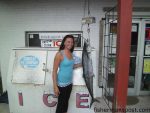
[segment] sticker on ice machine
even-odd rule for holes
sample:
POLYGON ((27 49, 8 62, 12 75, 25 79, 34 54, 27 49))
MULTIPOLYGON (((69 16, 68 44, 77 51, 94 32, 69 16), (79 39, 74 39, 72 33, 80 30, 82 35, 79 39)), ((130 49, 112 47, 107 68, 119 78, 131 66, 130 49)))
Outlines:
POLYGON ((33 56, 25 56, 20 59, 20 64, 23 68, 28 69, 32 69, 36 68, 39 64, 39 59, 37 57, 33 56))

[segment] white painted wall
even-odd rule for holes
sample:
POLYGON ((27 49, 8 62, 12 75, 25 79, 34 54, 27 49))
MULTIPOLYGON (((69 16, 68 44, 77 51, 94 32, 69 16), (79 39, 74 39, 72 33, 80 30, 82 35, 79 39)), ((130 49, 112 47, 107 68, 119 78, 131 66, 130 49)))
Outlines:
MULTIPOLYGON (((84 8, 83 8, 85 0, 1 0, 0 3, 0 66, 1 64, 0 69, 2 77, 3 83, 3 90, 6 90, 6 83, 8 67, 9 60, 11 48, 18 47, 24 47, 25 43, 25 31, 80 31, 81 29, 81 20, 84 15, 84 8)), ((103 16, 104 18, 104 13, 102 10, 103 7, 108 6, 113 6, 117 4, 116 0, 90 0, 91 17, 92 16, 96 17, 96 23, 90 26, 91 30, 91 45, 96 48, 97 54, 97 61, 98 59, 99 36, 99 21, 103 16)), ((139 5, 146 6, 150 6, 150 2, 147 1, 149 0, 135 0, 138 7, 139 5), (149 4, 146 3, 148 2, 149 4)), ((85 37, 87 36, 86 29, 87 25, 83 27, 83 32, 85 37)))
MULTIPOLYGON (((21 0, 4 0, 0 2, 0 53, 1 73, 2 73, 3 85, 4 90, 6 90, 6 82, 8 66, 9 59, 11 48, 18 47, 23 47, 25 44, 25 31, 80 31, 81 29, 81 20, 84 15, 84 7, 83 9, 84 4, 84 0, 79 0, 75 1, 71 0, 29 0, 25 1, 21 0)), ((90 26, 91 28, 91 43, 97 50, 98 52, 99 26, 99 21, 104 15, 102 12, 102 8, 103 4, 97 0, 93 0, 90 4, 91 4, 91 15, 96 17, 96 23, 90 26)), ((86 36, 86 26, 83 27, 84 33, 85 38, 86 36)), ((109 5, 113 6, 112 4, 109 5)))

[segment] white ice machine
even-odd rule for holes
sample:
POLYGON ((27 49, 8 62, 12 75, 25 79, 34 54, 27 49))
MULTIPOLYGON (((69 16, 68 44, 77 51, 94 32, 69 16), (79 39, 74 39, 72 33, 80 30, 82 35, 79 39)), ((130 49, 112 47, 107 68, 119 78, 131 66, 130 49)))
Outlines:
MULTIPOLYGON (((55 111, 57 104, 57 97, 54 96, 53 89, 52 73, 54 57, 56 53, 58 50, 58 48, 50 48, 52 49, 44 48, 14 48, 16 49, 12 49, 9 64, 8 76, 7 81, 7 86, 9 102, 10 113, 55 113, 55 111)), ((81 68, 74 69, 73 82, 73 87, 69 102, 69 106, 68 113, 94 113, 94 111, 90 106, 90 96, 85 84, 84 80, 82 76, 82 68, 80 67, 81 68)), ((94 49, 92 53, 93 64, 95 77, 94 78, 93 86, 94 88, 94 97, 98 97, 100 94, 96 93, 101 91, 98 87, 97 82, 97 81, 96 62, 96 53, 94 49)), ((74 54, 80 58, 81 58, 82 54, 82 49, 75 49, 74 54)))

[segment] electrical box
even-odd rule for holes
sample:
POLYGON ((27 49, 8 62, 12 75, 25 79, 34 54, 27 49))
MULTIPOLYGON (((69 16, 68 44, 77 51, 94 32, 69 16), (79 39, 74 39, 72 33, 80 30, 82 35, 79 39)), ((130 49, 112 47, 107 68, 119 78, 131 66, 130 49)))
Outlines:
POLYGON ((96 22, 96 21, 95 17, 84 17, 86 18, 82 18, 82 24, 92 24, 96 22))

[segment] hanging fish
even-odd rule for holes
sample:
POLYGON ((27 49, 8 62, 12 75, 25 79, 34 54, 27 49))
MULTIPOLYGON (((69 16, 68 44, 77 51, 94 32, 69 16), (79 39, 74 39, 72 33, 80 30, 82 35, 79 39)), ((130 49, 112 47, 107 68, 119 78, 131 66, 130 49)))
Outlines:
POLYGON ((99 100, 95 99, 93 95, 93 76, 94 78, 93 68, 91 56, 91 48, 90 50, 91 47, 89 45, 87 40, 85 41, 84 42, 84 43, 82 55, 82 59, 83 73, 83 77, 85 81, 86 85, 91 97, 91 101, 90 106, 91 107, 94 102, 99 102, 99 100))

